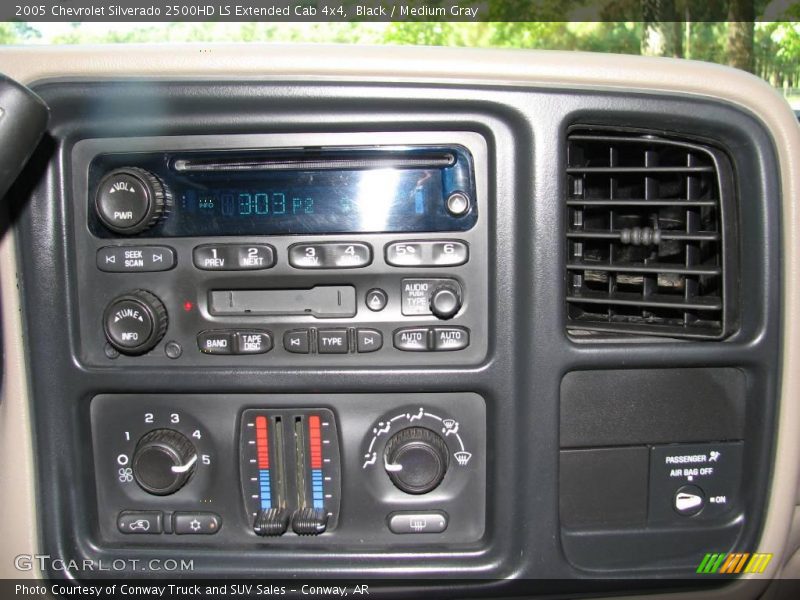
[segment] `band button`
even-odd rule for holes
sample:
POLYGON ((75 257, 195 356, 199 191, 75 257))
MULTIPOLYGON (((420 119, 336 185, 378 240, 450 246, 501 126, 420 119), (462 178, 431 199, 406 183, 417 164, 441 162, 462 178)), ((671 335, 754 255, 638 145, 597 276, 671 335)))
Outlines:
POLYGON ((234 349, 233 338, 233 333, 228 331, 203 331, 198 334, 197 339, 198 347, 200 351, 206 354, 212 354, 223 355, 232 354, 234 349))

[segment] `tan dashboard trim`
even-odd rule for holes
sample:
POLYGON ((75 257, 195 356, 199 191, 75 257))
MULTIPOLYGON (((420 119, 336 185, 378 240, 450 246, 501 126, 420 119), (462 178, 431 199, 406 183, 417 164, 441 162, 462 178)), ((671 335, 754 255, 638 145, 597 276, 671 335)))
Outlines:
MULTIPOLYGON (((782 563, 795 505, 800 463, 800 317, 793 307, 800 306, 799 220, 800 178, 796 157, 800 156, 800 127, 786 102, 761 80, 745 73, 706 63, 626 56, 564 52, 345 46, 213 45, 194 44, 99 47, 15 47, 0 49, 0 69, 25 84, 50 78, 96 78, 128 76, 154 78, 256 78, 261 79, 406 81, 560 87, 691 94, 727 101, 748 110, 763 122, 772 135, 780 159, 783 199, 783 337, 782 379, 778 441, 768 515, 758 551, 775 553, 768 575, 774 576, 782 563)), ((0 414, 0 505, 4 506, 0 576, 9 577, 8 555, 31 547, 36 524, 31 440, 21 340, 21 327, 15 278, 16 263, 10 235, 0 244, 0 272, 3 296, 4 334, 14 342, 6 346, 6 380, 15 379, 4 389, 0 414)), ((733 586, 705 597, 731 597, 733 586)))

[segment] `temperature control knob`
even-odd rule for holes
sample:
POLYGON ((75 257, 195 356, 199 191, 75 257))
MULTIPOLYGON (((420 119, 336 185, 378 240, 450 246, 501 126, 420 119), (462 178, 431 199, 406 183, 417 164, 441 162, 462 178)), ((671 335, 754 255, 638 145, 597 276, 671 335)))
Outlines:
POLYGON ((146 434, 139 440, 133 456, 132 465, 134 478, 141 488, 151 494, 162 496, 172 494, 184 486, 194 471, 197 458, 196 449, 188 438, 175 430, 167 429, 157 429, 146 434))
POLYGON ((384 453, 384 466, 392 482, 402 491, 411 494, 425 494, 436 488, 444 477, 448 467, 449 453, 446 443, 437 433, 422 427, 411 427, 399 431, 387 442, 384 453))
POLYGON ((108 229, 120 234, 131 235, 144 231, 153 225, 165 214, 172 202, 171 194, 158 177, 143 169, 131 167, 116 169, 107 174, 99 183, 95 197, 95 209, 99 218, 108 229))
POLYGON ((435 289, 430 297, 430 311, 438 318, 444 320, 450 319, 457 314, 461 307, 461 298, 459 292, 455 287, 449 285, 445 285, 435 289))
POLYGON ((145 290, 135 290, 114 299, 106 308, 103 318, 104 331, 109 343, 121 353, 129 355, 139 355, 152 350, 163 337, 167 329, 168 319, 166 309, 161 301, 153 294, 145 290))

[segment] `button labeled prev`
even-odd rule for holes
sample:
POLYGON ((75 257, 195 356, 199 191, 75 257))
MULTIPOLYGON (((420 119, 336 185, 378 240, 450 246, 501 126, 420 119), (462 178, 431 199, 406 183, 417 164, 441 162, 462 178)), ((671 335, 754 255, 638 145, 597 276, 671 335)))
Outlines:
POLYGON ((153 272, 170 270, 176 265, 176 259, 174 250, 165 246, 109 246, 98 249, 96 256, 97 268, 102 271, 119 273, 128 272, 153 272))
POLYGON ((276 264, 276 255, 273 247, 265 244, 210 244, 195 247, 193 251, 193 261, 196 268, 203 270, 230 271, 269 269, 276 264))

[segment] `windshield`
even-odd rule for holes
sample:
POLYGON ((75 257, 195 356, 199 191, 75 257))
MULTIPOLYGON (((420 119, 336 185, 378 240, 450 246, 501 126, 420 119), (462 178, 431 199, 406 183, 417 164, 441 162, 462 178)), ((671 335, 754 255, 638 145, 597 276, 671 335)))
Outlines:
MULTIPOLYGON (((204 15, 189 15, 194 21, 157 21, 166 17, 164 11, 152 22, 132 20, 106 21, 108 13, 82 22, 48 21, 59 10, 57 0, 51 0, 40 6, 16 6, 17 14, 31 20, 0 23, 0 44, 9 44, 200 43, 246 42, 380 44, 568 50, 675 57, 724 64, 754 73, 779 90, 796 110, 800 110, 800 22, 800 2, 749 0, 729 0, 710 2, 705 6, 688 0, 666 0, 654 3, 643 2, 575 0, 558 2, 509 0, 503 3, 463 3, 465 12, 470 4, 489 5, 484 13, 438 14, 434 7, 416 16, 401 8, 391 16, 362 12, 359 17, 347 3, 325 14, 304 15, 306 22, 288 22, 267 16, 258 21, 229 20, 216 8, 217 22, 196 21, 204 15), (615 15, 632 15, 639 20, 610 20, 615 15), (626 10, 629 5, 646 8, 643 12, 626 10), (519 21, 532 15, 543 19, 535 21, 519 21), (656 6, 654 14, 647 14, 648 3, 656 6), (486 21, 499 15, 509 20, 486 21), (593 20, 574 20, 588 16, 593 20)), ((361 2, 375 11, 396 5, 392 2, 361 2)), ((298 2, 295 9, 322 3, 298 2)), ((172 6, 173 14, 192 5, 172 6)))

